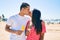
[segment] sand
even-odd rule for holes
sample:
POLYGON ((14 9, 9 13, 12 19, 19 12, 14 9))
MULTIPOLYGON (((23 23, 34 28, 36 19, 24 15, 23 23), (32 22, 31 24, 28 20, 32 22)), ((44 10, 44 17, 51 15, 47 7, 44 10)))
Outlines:
MULTIPOLYGON (((47 30, 44 37, 44 40, 60 40, 60 24, 53 24, 47 25, 46 23, 46 30, 47 30)), ((9 40, 9 34, 6 30, 5 32, 5 27, 6 23, 4 22, 0 22, 0 40, 9 40)))

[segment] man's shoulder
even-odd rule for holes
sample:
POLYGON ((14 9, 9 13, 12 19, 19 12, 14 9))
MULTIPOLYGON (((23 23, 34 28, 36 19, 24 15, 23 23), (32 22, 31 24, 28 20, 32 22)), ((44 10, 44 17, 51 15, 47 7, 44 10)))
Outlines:
POLYGON ((17 15, 12 15, 14 16, 11 16, 7 19, 11 20, 14 20, 15 19, 17 15))
POLYGON ((14 15, 10 17, 12 19, 16 17, 18 15, 14 15))

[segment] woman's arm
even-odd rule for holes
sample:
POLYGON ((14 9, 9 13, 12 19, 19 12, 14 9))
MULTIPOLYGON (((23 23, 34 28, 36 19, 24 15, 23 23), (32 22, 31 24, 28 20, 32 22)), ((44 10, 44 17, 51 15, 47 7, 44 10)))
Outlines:
POLYGON ((26 26, 25 33, 27 37, 29 35, 30 25, 30 21, 28 21, 26 26))
POLYGON ((42 21, 42 32, 40 34, 40 40, 44 40, 44 35, 46 31, 46 28, 45 23, 46 22, 42 21))
POLYGON ((44 40, 44 33, 41 33, 40 38, 40 40, 44 40))

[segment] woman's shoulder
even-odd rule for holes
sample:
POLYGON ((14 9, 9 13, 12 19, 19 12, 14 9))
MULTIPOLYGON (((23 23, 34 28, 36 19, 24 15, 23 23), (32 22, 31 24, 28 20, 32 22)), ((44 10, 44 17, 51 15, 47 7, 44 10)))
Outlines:
POLYGON ((45 24, 44 20, 41 20, 43 25, 44 24, 45 24))

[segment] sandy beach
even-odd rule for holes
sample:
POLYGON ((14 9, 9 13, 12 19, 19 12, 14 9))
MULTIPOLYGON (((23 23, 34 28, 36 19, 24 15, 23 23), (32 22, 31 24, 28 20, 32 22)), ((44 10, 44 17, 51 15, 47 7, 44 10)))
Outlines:
MULTIPOLYGON (((60 24, 53 24, 47 25, 46 23, 46 30, 47 30, 44 37, 44 40, 60 40, 60 24)), ((0 22, 0 40, 9 40, 9 33, 5 31, 5 27, 6 23, 4 22, 0 22)))

